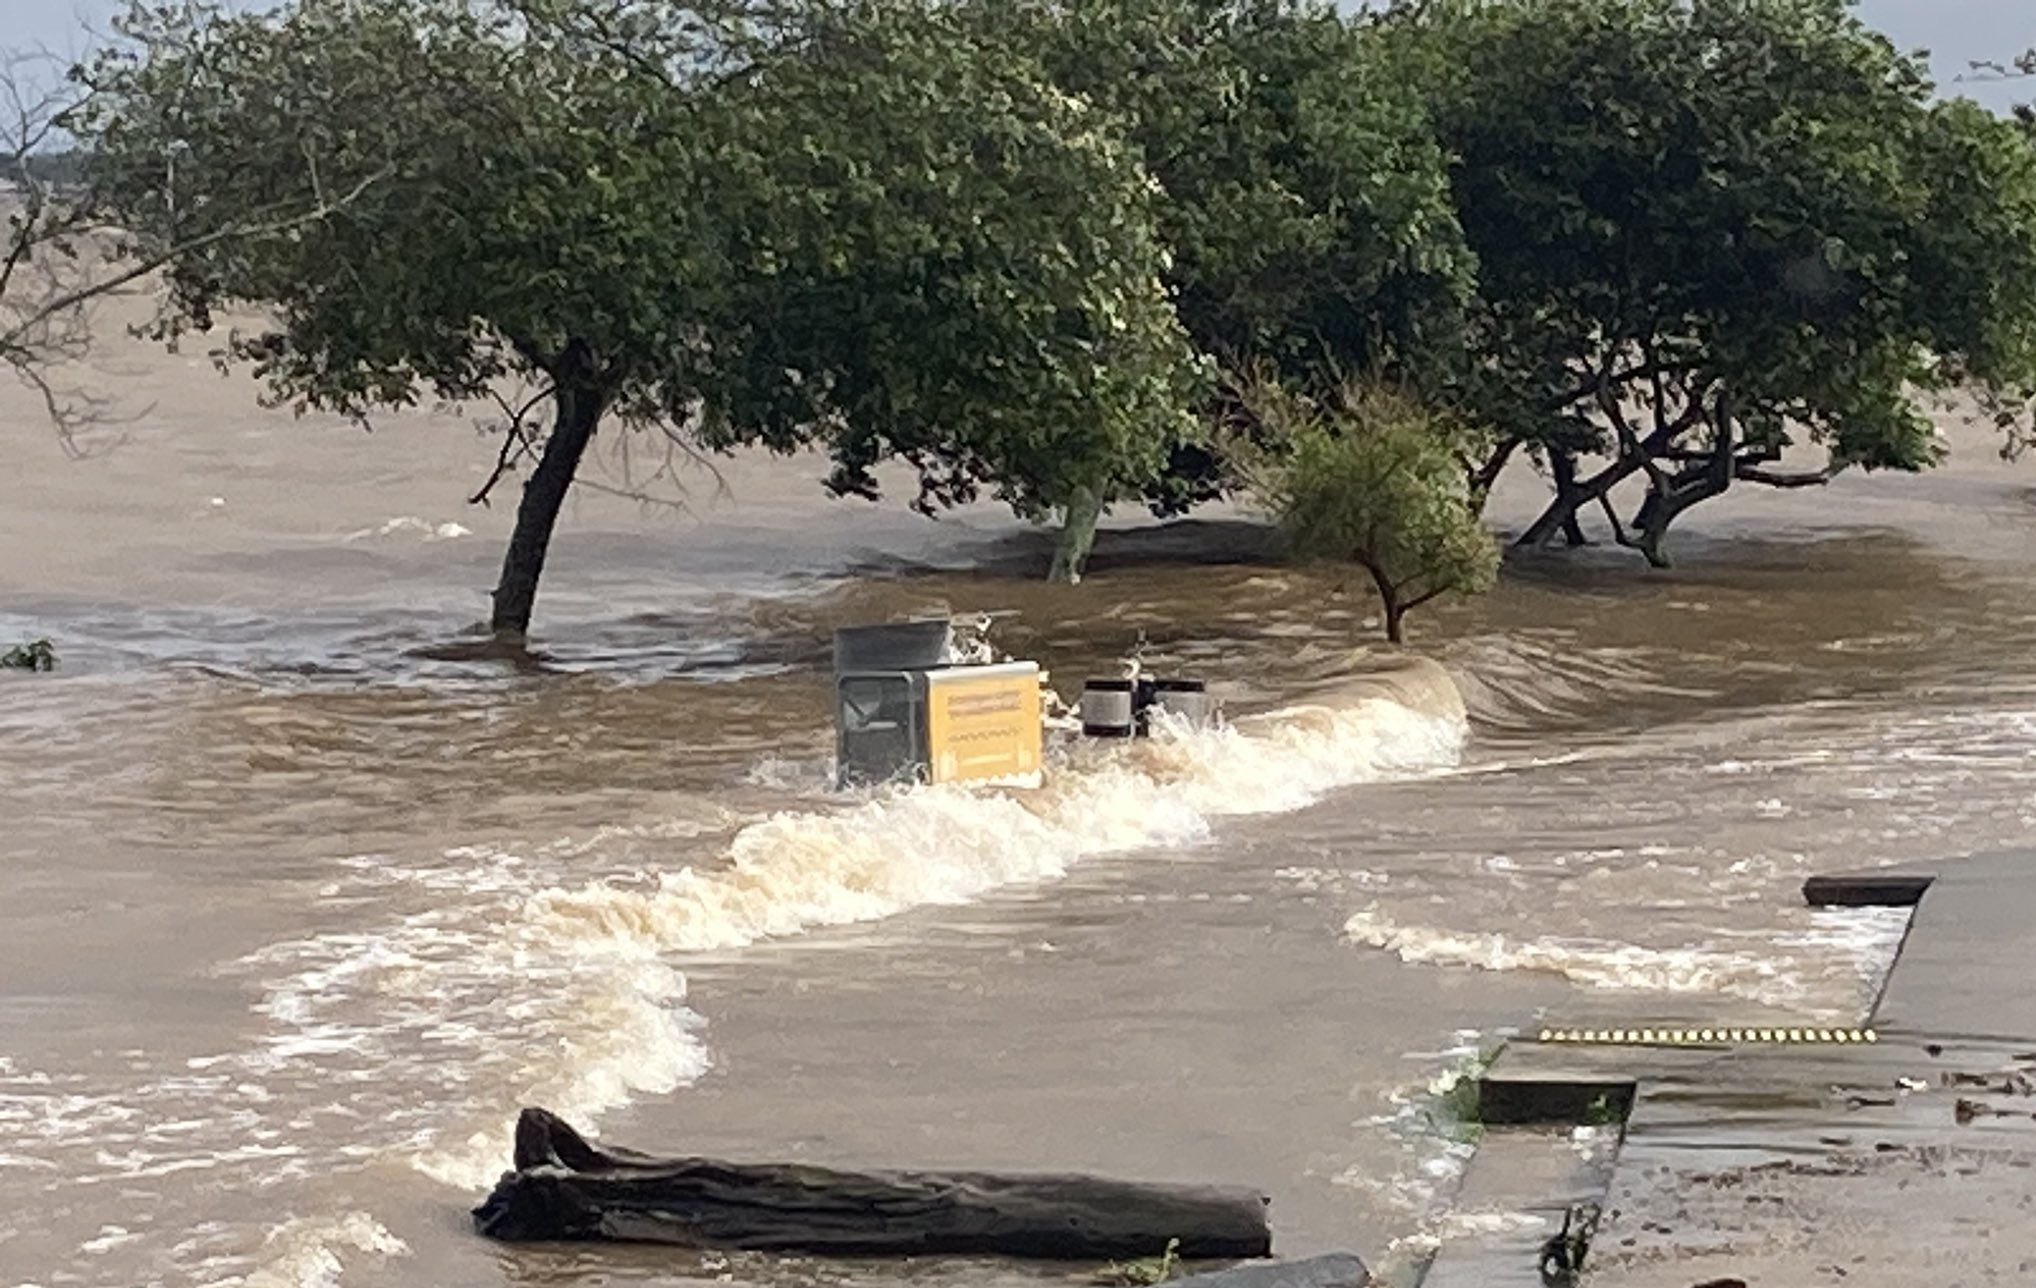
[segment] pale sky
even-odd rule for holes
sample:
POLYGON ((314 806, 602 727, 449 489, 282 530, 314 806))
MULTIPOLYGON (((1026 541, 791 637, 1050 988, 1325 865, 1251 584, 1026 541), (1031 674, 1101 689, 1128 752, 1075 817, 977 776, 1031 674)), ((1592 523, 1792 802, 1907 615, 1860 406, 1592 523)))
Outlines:
MULTIPOLYGON (((2003 58, 2036 45, 2036 0, 1860 0, 1860 12, 1906 48, 1929 48, 1943 93, 1968 93, 1993 107, 2036 97, 2036 86, 1954 84, 1972 59, 2003 58)), ((44 44, 69 57, 90 46, 89 28, 104 29, 107 18, 118 8, 118 0, 0 0, 0 49, 44 44)))

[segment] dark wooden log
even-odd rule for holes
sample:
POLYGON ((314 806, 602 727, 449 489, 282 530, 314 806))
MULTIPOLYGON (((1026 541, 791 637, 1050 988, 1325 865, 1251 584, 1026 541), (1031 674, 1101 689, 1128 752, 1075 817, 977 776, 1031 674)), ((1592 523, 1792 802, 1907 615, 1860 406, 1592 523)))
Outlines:
POLYGON ((1251 1189, 1136 1184, 1079 1176, 1010 1176, 976 1173, 850 1172, 799 1164, 741 1164, 701 1158, 661 1158, 621 1148, 597 1147, 546 1110, 529 1108, 518 1118, 514 1164, 473 1216, 481 1234, 506 1241, 629 1241, 708 1248, 851 1255, 997 1255, 1046 1260, 1098 1260, 1159 1255, 1173 1239, 1184 1259, 1236 1259, 1270 1256, 1269 1199, 1251 1189))
POLYGON ((1352 1253, 1332 1253, 1293 1261, 1264 1262, 1233 1267, 1168 1281, 1167 1288, 1366 1288, 1373 1281, 1361 1258, 1352 1253))
POLYGON ((1813 907, 1915 907, 1934 881, 1933 875, 1892 871, 1861 872, 1813 876, 1804 881, 1803 891, 1806 902, 1813 907))

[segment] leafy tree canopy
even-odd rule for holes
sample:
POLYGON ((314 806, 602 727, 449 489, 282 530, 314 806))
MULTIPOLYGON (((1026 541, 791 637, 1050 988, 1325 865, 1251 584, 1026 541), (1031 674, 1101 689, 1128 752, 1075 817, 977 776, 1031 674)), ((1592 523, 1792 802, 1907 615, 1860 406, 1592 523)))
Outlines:
POLYGON ((367 185, 373 194, 314 235, 234 242, 179 260, 172 275, 174 326, 207 326, 220 303, 257 302, 274 308, 281 330, 243 345, 281 396, 354 414, 427 396, 474 398, 511 370, 592 383, 632 410, 655 411, 683 397, 683 362, 701 292, 691 249, 709 244, 699 202, 669 198, 698 187, 712 150, 698 146, 685 97, 658 92, 626 56, 548 18, 551 6, 479 0, 300 0, 271 14, 243 16, 185 5, 131 11, 122 29, 130 40, 88 71, 103 92, 92 122, 95 163, 124 181, 124 202, 144 232, 174 238, 297 196, 299 186, 367 185), (192 65, 208 73, 194 89, 182 79, 192 65))
POLYGON ((1384 45, 1327 4, 1300 0, 976 0, 980 22, 1009 30, 1038 51, 1055 83, 1095 104, 1132 142, 1166 194, 1160 211, 1184 321, 1200 347, 1239 366, 1271 359, 1288 375, 1320 376, 1325 362, 1356 369, 1405 348, 1469 286, 1471 263, 1454 228, 1446 171, 1421 98, 1383 62, 1384 45))
POLYGON ((726 429, 738 438, 761 425, 770 443, 800 443, 818 423, 836 458, 835 490, 874 496, 873 466, 895 456, 918 467, 921 509, 968 500, 986 489, 1025 515, 1068 517, 1055 575, 1077 577, 1098 509, 1108 501, 1141 493, 1194 427, 1189 413, 1206 376, 1173 311, 1150 176, 1104 115, 1050 83, 1032 52, 1014 42, 986 40, 955 8, 873 4, 826 17, 810 43, 727 96, 739 136, 767 140, 735 178, 750 216, 735 227, 734 260, 757 267, 739 283, 727 347, 740 355, 725 389, 726 429))
POLYGON ((1843 467, 1920 469, 1938 454, 1919 395, 1972 381, 2004 413, 2036 387, 2036 156, 2006 123, 1965 102, 1933 104, 1923 66, 1858 21, 1845 0, 1437 0, 1403 7, 1389 22, 1411 75, 1427 87, 1451 166, 1457 212, 1480 265, 1480 302, 1460 396, 1505 433, 1483 476, 1523 445, 1548 456, 1560 493, 1526 541, 1545 542, 1623 478, 1644 474, 1648 490, 1631 541, 1660 563, 1667 526, 1684 509, 1737 483, 1818 483, 1843 467), (1826 449, 1825 469, 1791 474, 1774 468, 1784 448, 1803 440, 1826 449), (1579 480, 1577 458, 1590 453, 1610 458, 1598 474, 1579 480))
MULTIPOLYGON (((172 262, 166 332, 209 327, 221 303, 263 305, 279 322, 274 334, 236 338, 232 356, 251 359, 279 398, 356 415, 433 396, 464 400, 493 395, 507 376, 536 380, 550 397, 554 424, 524 494, 492 615, 498 633, 518 638, 526 628, 556 513, 594 429, 610 411, 640 424, 666 421, 692 403, 690 367, 719 280, 708 179, 724 141, 696 128, 698 89, 741 69, 749 20, 742 7, 547 0, 299 0, 269 14, 243 15, 183 4, 152 8, 137 0, 120 27, 127 39, 84 72, 95 90, 81 126, 100 176, 145 240, 195 247, 172 262), (338 188, 354 193, 345 216, 271 237, 208 240, 210 230, 338 188)), ((531 440, 512 434, 504 462, 531 440)))
POLYGON ((552 407, 549 433, 505 439, 504 460, 535 458, 494 602, 497 633, 523 634, 560 502, 604 417, 721 447, 758 439, 785 450, 819 438, 836 453, 838 488, 868 491, 871 465, 891 454, 919 463, 930 495, 959 498, 982 481, 1027 514, 1137 491, 1182 434, 1199 368, 1166 298, 1148 178, 1124 145, 1013 50, 979 48, 935 5, 636 0, 299 0, 269 15, 136 7, 126 21, 129 43, 90 68, 95 108, 85 124, 98 168, 144 236, 203 248, 175 261, 166 331, 209 326, 220 304, 249 301, 274 311, 277 331, 234 341, 280 399, 357 414, 422 399, 497 397, 506 378, 534 380, 552 407), (304 187, 360 192, 343 218, 264 240, 206 243, 203 229, 301 198, 304 187))
MULTIPOLYGON (((964 0, 975 23, 991 37, 1035 51, 1056 85, 1090 102, 1127 138, 1162 189, 1159 230, 1173 258, 1167 275, 1183 325, 1203 353, 1234 371, 1269 362, 1289 381, 1327 388, 1338 370, 1417 369, 1456 344, 1457 309, 1470 288, 1472 263, 1456 227, 1443 158, 1416 90, 1387 63, 1385 42, 1318 0, 964 0)), ((1190 442, 1175 453, 1171 468, 1145 498, 1163 514, 1220 494, 1234 482, 1205 442, 1190 442)))

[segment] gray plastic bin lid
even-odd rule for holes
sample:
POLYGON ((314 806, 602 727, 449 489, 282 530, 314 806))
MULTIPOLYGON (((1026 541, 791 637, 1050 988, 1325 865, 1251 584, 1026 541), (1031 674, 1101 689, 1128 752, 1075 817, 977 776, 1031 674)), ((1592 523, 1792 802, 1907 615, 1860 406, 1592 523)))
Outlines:
POLYGON ((850 672, 926 670, 945 666, 951 661, 952 625, 947 618, 917 621, 837 629, 834 638, 834 668, 837 674, 850 672))

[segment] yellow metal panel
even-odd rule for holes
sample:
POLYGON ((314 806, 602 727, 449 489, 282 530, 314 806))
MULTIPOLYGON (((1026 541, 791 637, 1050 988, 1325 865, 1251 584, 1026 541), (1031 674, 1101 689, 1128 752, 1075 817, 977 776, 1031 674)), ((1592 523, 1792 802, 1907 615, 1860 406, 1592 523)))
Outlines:
POLYGON ((936 671, 927 673, 928 778, 934 783, 1000 779, 1032 781, 1039 777, 1042 760, 1042 719, 1039 670, 1035 663, 1020 663, 936 671))

